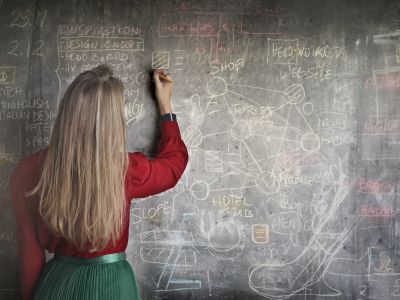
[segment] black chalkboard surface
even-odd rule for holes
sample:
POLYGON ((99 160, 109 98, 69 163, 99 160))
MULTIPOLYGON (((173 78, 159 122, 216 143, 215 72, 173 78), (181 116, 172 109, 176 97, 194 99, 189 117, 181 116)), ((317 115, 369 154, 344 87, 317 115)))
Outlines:
POLYGON ((130 238, 127 255, 137 277, 143 299, 400 299, 399 235, 400 99, 400 5, 398 1, 355 1, 280 0, 210 1, 151 0, 45 1, 0 0, 0 248, 0 299, 20 299, 15 226, 8 185, 9 177, 19 158, 45 147, 48 143, 59 100, 69 83, 78 74, 101 63, 109 64, 125 84, 125 107, 130 151, 143 151, 150 156, 157 136, 157 113, 151 93, 149 71, 153 68, 167 68, 175 80, 173 100, 182 135, 190 152, 190 161, 185 173, 175 188, 154 197, 133 200, 131 209, 130 238))

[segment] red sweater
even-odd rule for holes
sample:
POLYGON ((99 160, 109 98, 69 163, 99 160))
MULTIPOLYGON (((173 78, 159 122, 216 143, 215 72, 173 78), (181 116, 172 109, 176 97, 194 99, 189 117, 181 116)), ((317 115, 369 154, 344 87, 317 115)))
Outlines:
POLYGON ((163 121, 161 127, 161 139, 158 145, 155 159, 149 160, 144 154, 137 152, 129 154, 129 165, 125 181, 126 200, 128 208, 125 216, 123 233, 114 247, 111 241, 104 250, 96 252, 79 252, 62 238, 58 238, 51 234, 38 213, 39 197, 25 197, 24 192, 32 190, 39 180, 40 174, 40 165, 46 152, 45 148, 22 159, 16 167, 10 180, 11 193, 17 221, 17 241, 20 269, 22 295, 23 299, 31 299, 41 270, 45 263, 45 248, 51 253, 82 257, 94 257, 107 254, 125 251, 128 242, 129 228, 130 206, 132 198, 141 198, 159 193, 175 186, 185 169, 188 159, 187 149, 181 139, 178 125, 176 121, 163 121))

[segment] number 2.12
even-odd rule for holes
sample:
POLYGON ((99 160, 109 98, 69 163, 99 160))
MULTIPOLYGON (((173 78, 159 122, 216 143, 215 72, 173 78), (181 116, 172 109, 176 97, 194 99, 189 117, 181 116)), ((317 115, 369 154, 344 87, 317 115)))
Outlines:
POLYGON ((31 47, 31 44, 28 40, 26 47, 26 51, 23 46, 19 44, 21 43, 17 40, 13 40, 9 42, 11 48, 7 53, 7 54, 17 56, 21 56, 26 52, 27 59, 30 56, 28 55, 43 56, 42 50, 41 50, 45 43, 43 40, 36 40, 31 47))

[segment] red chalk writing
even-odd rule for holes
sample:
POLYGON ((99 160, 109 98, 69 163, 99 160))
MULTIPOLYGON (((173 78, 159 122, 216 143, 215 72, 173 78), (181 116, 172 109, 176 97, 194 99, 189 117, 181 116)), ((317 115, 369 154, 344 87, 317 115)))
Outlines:
POLYGON ((357 192, 365 193, 370 194, 378 194, 393 195, 394 193, 395 182, 387 182, 378 180, 363 178, 365 177, 359 177, 356 184, 357 190, 357 192))
POLYGON ((396 71, 398 72, 391 72, 389 73, 376 75, 367 79, 365 82, 365 87, 366 89, 373 88, 391 90, 395 90, 400 89, 400 72, 396 71))
POLYGON ((391 217, 395 216, 395 213, 393 209, 389 207, 384 207, 376 205, 361 205, 359 209, 359 214, 360 216, 371 217, 391 217))

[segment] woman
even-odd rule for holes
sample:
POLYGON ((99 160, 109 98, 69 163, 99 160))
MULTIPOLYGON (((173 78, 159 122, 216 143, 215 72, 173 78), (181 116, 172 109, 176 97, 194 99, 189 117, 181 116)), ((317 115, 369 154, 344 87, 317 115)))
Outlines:
POLYGON ((151 161, 142 153, 128 153, 125 140, 124 93, 122 82, 113 76, 111 70, 105 66, 100 66, 81 74, 71 83, 61 102, 48 147, 22 159, 13 172, 10 183, 13 202, 17 220, 17 239, 21 281, 22 299, 141 299, 132 268, 124 257, 128 239, 130 203, 131 198, 141 198, 167 190, 175 185, 184 171, 188 160, 187 150, 181 138, 177 122, 171 108, 172 78, 161 69, 154 72, 156 94, 161 114, 161 137, 155 158, 151 161), (56 255, 46 265, 44 249, 56 255))

